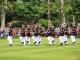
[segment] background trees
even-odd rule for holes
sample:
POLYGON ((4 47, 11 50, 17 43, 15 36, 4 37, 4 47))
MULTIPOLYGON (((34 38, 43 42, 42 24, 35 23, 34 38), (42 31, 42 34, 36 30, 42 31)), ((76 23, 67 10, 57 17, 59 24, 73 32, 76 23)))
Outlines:
POLYGON ((80 6, 79 8, 80 4, 80 0, 50 0, 50 6, 48 3, 49 0, 16 0, 12 1, 14 0, 0 0, 0 8, 1 12, 0 10, 0 16, 1 16, 5 17, 0 19, 1 21, 4 21, 4 23, 2 22, 2 25, 5 25, 5 19, 7 24, 8 23, 11 22, 15 20, 16 21, 18 21, 18 24, 20 22, 24 23, 22 22, 27 23, 27 22, 30 23, 40 23, 41 21, 44 22, 44 26, 45 24, 44 20, 45 21, 48 21, 48 14, 49 16, 48 11, 48 7, 50 7, 49 11, 50 9, 50 19, 52 23, 53 24, 62 23, 63 22, 67 23, 72 24, 72 22, 75 24, 80 22, 80 6), (60 1, 65 1, 63 3, 60 1), (6 1, 8 2, 6 3, 5 1, 6 1), (63 21, 64 20, 66 21, 63 21))

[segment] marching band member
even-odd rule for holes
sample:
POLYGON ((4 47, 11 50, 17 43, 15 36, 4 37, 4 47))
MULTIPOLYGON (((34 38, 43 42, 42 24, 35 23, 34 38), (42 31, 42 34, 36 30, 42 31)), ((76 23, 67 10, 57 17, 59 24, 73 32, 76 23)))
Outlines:
POLYGON ((54 36, 53 32, 54 34, 52 27, 49 26, 47 32, 48 38, 48 42, 50 46, 53 44, 55 44, 54 39, 53 35, 54 36))
POLYGON ((59 33, 60 37, 59 35, 60 42, 60 45, 64 45, 64 31, 62 27, 60 27, 60 31, 59 33))
POLYGON ((34 43, 37 47, 39 42, 38 36, 38 32, 37 27, 34 31, 34 43))
POLYGON ((42 41, 41 37, 43 36, 43 31, 42 27, 39 27, 38 30, 38 40, 40 45, 42 41))
POLYGON ((31 31, 30 27, 28 27, 26 33, 26 38, 25 36, 26 40, 26 44, 27 42, 30 46, 30 43, 31 31))
POLYGON ((76 35, 77 33, 75 27, 72 27, 71 36, 71 38, 73 45, 76 45, 76 35))
POLYGON ((12 46, 13 42, 11 41, 13 40, 12 35, 13 37, 12 31, 13 31, 11 27, 9 30, 7 39, 10 46, 12 46))
POLYGON ((20 39, 23 46, 25 45, 25 29, 23 28, 22 27, 21 32, 20 39))
POLYGON ((64 29, 64 42, 67 46, 68 42, 68 31, 66 26, 64 29))

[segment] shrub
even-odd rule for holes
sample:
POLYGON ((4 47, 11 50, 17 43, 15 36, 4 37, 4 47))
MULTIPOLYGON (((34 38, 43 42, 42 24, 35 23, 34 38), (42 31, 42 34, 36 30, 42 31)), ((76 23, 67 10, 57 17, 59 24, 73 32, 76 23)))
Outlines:
POLYGON ((48 25, 48 20, 44 19, 40 19, 38 23, 42 25, 40 26, 47 27, 48 25))

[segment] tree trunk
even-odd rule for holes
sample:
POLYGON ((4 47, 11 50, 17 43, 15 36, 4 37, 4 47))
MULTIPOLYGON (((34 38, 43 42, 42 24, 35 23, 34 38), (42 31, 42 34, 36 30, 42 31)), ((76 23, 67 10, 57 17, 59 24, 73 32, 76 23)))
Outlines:
POLYGON ((1 23, 1 27, 4 28, 5 27, 5 23, 6 13, 3 7, 2 11, 2 15, 1 19, 2 17, 1 23))
POLYGON ((50 0, 48 0, 48 25, 51 25, 50 14, 50 0))
POLYGON ((4 3, 3 3, 4 7, 2 8, 2 20, 1 20, 1 26, 3 28, 5 27, 5 18, 6 18, 6 11, 5 11, 7 9, 7 2, 8 0, 4 0, 4 3), (5 5, 4 4, 5 4, 5 5))
POLYGON ((63 22, 63 24, 67 23, 65 22, 65 18, 64 7, 64 0, 61 0, 61 18, 63 22))
POLYGON ((73 24, 75 27, 75 16, 73 14, 73 24))

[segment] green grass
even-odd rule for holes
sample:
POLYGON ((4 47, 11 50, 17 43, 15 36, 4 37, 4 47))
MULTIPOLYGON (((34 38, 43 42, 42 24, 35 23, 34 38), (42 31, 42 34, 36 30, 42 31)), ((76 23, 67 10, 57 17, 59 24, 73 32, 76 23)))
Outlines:
POLYGON ((4 37, 3 39, 0 39, 0 60, 80 60, 80 38, 77 38, 77 45, 75 46, 73 46, 71 41, 69 38, 69 44, 64 46, 60 46, 59 44, 59 40, 60 39, 56 38, 56 45, 50 46, 48 46, 48 42, 46 38, 43 38, 43 41, 41 45, 39 46, 34 46, 31 41, 31 46, 30 47, 26 45, 27 46, 21 46, 20 41, 18 38, 14 38, 13 41, 13 46, 8 46, 7 41, 4 37))

